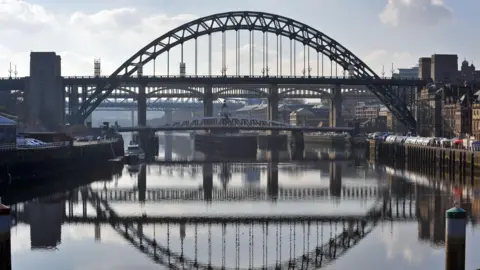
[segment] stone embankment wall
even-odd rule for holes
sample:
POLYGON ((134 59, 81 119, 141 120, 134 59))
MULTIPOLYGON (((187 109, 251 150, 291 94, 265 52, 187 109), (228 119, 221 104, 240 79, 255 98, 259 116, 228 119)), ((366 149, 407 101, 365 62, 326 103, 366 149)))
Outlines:
POLYGON ((434 177, 439 177, 457 182, 460 184, 480 186, 480 152, 457 149, 414 145, 394 144, 371 140, 369 150, 370 160, 382 164, 391 166, 399 169, 403 169, 415 172, 419 172, 434 177))

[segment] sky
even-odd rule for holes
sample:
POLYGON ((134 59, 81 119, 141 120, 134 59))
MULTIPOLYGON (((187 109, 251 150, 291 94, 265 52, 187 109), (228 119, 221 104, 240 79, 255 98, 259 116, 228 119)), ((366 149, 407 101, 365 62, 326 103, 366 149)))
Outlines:
MULTIPOLYGON (((383 65, 387 76, 391 73, 392 62, 394 69, 416 66, 418 58, 436 54, 458 54, 460 61, 466 59, 475 63, 480 62, 480 36, 475 26, 477 12, 480 8, 480 1, 476 0, 275 0, 244 0, 240 1, 220 0, 101 0, 66 1, 50 0, 0 0, 0 77, 7 77, 10 63, 17 67, 18 76, 29 76, 29 55, 31 51, 53 51, 62 56, 62 75, 93 75, 93 62, 96 57, 102 60, 102 75, 109 75, 135 53, 151 41, 172 29, 197 18, 226 11, 262 11, 276 14, 298 20, 322 32, 342 44, 379 74, 383 65)), ((234 34, 227 33, 226 64, 228 74, 235 73, 235 47, 234 34)), ((223 66, 220 34, 213 37, 213 73, 220 74, 223 66)), ((255 50, 255 73, 259 74, 263 66, 261 54, 261 35, 257 36, 255 50)), ((179 72, 180 53, 178 48, 171 51, 170 66, 171 74, 179 72)), ((193 46, 191 42, 184 47, 187 72, 192 74, 193 46)), ((270 70, 274 69, 277 54, 272 37, 269 48, 270 70)), ((157 61, 155 75, 166 75, 166 57, 165 57, 157 61)), ((199 39, 199 56, 204 57, 208 54, 206 37, 199 39)), ((297 75, 303 68, 303 49, 297 49, 297 75)), ((288 52, 284 48, 281 64, 284 70, 288 70, 289 62, 288 52)), ((241 66, 248 66, 248 50, 241 50, 241 66)), ((199 65, 199 73, 207 72, 206 57, 199 65)), ((145 69, 145 74, 153 72, 153 64, 145 69)), ((239 46, 244 49, 248 47, 244 41, 239 46)), ((310 65, 316 67, 315 60, 311 60, 310 65)))

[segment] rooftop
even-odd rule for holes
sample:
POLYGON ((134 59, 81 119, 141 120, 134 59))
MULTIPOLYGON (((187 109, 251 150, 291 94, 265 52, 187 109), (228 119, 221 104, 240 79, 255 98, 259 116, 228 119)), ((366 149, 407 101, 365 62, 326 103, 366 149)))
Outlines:
POLYGON ((15 121, 8 118, 0 115, 0 125, 16 125, 16 122, 15 121))

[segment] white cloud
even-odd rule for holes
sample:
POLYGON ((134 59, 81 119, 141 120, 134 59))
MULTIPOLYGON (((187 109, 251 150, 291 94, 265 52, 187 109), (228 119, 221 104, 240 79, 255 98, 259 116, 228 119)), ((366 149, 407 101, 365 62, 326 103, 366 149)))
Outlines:
POLYGON ((42 6, 28 3, 24 1, 12 0, 0 0, 0 19, 1 31, 9 30, 10 28, 15 29, 22 29, 24 30, 28 28, 32 31, 38 30, 51 24, 55 23, 54 16, 45 10, 42 6))
POLYGON ((50 12, 40 5, 33 4, 20 0, 0 0, 0 77, 6 76, 10 61, 19 67, 19 76, 26 76, 29 72, 29 57, 30 51, 54 51, 62 56, 62 70, 64 75, 93 75, 93 60, 101 57, 103 74, 108 74, 114 70, 132 55, 155 38, 181 24, 193 20, 196 16, 188 14, 182 14, 171 16, 160 14, 149 15, 127 7, 101 11, 93 13, 75 12, 71 14, 61 14, 50 12))
POLYGON ((453 15, 452 11, 445 4, 443 0, 388 0, 388 3, 380 14, 380 19, 384 24, 395 27, 399 26, 410 25, 417 27, 427 25, 435 25, 441 21, 451 19, 453 15))

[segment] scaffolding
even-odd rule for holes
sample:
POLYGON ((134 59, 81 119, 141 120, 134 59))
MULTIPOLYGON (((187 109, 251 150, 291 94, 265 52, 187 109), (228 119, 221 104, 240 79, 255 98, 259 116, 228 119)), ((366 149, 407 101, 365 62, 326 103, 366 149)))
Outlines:
POLYGON ((94 59, 94 76, 96 77, 100 77, 101 75, 101 60, 97 58, 98 59, 94 59))

